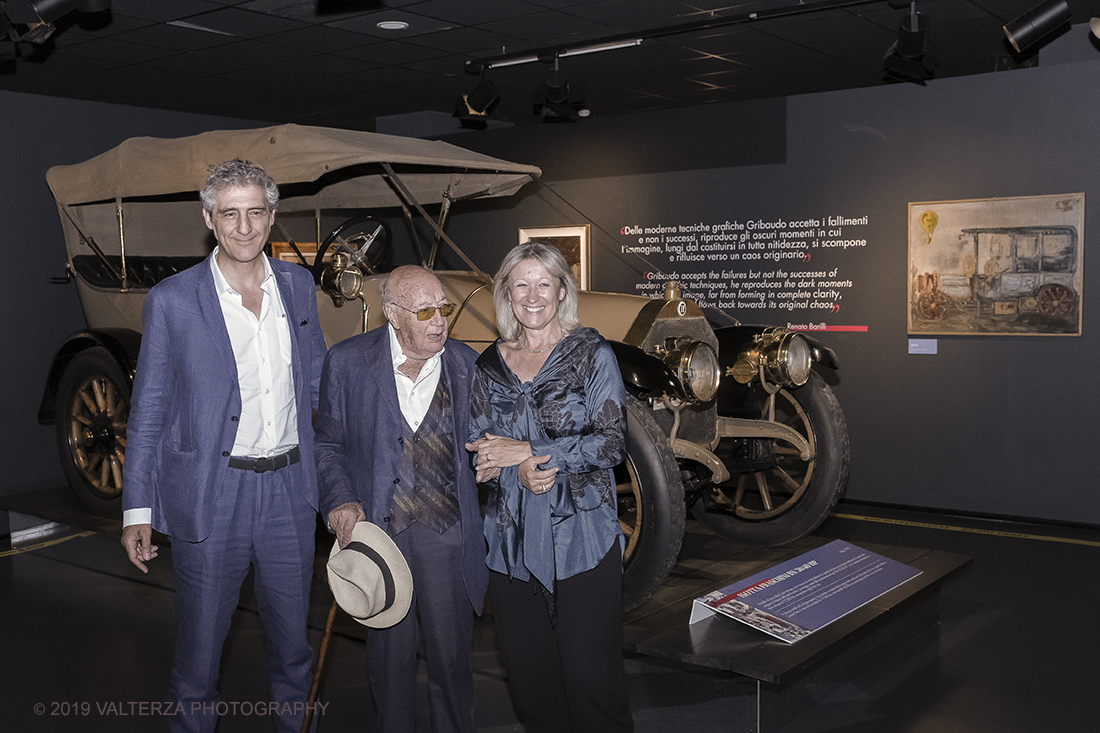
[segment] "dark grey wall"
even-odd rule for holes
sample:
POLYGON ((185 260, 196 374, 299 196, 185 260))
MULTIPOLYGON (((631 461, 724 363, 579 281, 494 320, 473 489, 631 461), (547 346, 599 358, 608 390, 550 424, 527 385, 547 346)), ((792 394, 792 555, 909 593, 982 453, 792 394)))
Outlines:
POLYGON ((36 420, 48 366, 65 336, 86 326, 73 286, 48 286, 48 278, 64 275, 65 253, 58 213, 44 176, 50 166, 84 161, 133 136, 183 136, 211 129, 253 127, 256 123, 218 117, 180 114, 0 91, 0 192, 0 243, 4 287, 0 288, 0 391, 3 407, 0 431, 4 470, 0 471, 0 495, 65 484, 54 445, 52 428, 39 426, 36 420))
MULTIPOLYGON (((1076 29, 1045 50, 1039 68, 901 86, 813 95, 768 102, 714 106, 564 126, 544 125, 450 136, 454 143, 546 168, 547 181, 524 189, 516 198, 456 206, 447 230, 490 273, 516 238, 517 227, 587 223, 593 225, 595 289, 630 289, 648 264, 620 254, 623 224, 802 215, 809 211, 868 214, 868 247, 843 262, 859 286, 845 302, 847 322, 867 324, 867 333, 829 333, 823 338, 839 352, 843 368, 830 378, 850 423, 853 457, 848 495, 863 500, 1074 522, 1100 523, 1100 503, 1093 499, 1092 456, 1100 398, 1088 379, 1100 353, 1094 308, 1100 270, 1085 256, 1082 337, 939 337, 937 355, 908 356, 906 325, 907 202, 1085 192, 1087 201, 1100 187, 1100 57, 1076 29)), ((4 114, 0 138, 5 144, 3 216, 0 220, 8 261, 2 337, 8 346, 0 360, 6 410, 0 432, 8 469, 0 477, 0 494, 62 483, 50 431, 34 422, 46 367, 60 339, 83 324, 71 289, 46 287, 45 279, 61 272, 64 258, 56 212, 43 177, 48 166, 88 158, 135 134, 183 135, 218 126, 254 126, 250 123, 0 93, 4 114)), ((1100 241, 1100 227, 1087 217, 1082 242, 1100 241)))
MULTIPOLYGON (((980 513, 1100 523, 1100 509, 1091 475, 1100 397, 1090 378, 1100 355, 1095 309, 1100 267, 1085 255, 1082 337, 938 337, 938 355, 907 354, 907 202, 1085 192, 1086 202, 1100 187, 1100 57, 1080 32, 1058 42, 1079 45, 1047 51, 1039 68, 908 85, 788 98, 785 119, 786 156, 758 164, 726 163, 730 146, 756 146, 754 137, 740 137, 738 105, 706 107, 680 133, 691 140, 682 170, 667 170, 668 151, 679 150, 681 136, 632 137, 634 155, 644 158, 653 145, 661 165, 652 172, 608 177, 598 151, 577 163, 574 177, 525 192, 514 206, 454 219, 451 234, 474 250, 474 259, 490 272, 516 237, 516 227, 592 223, 595 290, 631 290, 648 264, 620 254, 622 225, 804 216, 809 212, 868 215, 870 224, 858 233, 870 243, 857 254, 834 255, 857 285, 845 299, 843 323, 867 324, 867 333, 827 333, 821 338, 838 351, 843 368, 830 378, 848 418, 852 441, 852 471, 847 495, 858 499, 980 513), (708 145, 715 153, 702 165, 696 152, 708 145)), ((586 139, 615 140, 614 119, 572 126, 575 141, 561 141, 562 131, 523 128, 510 132, 509 145, 471 135, 451 136, 450 141, 555 170, 555 145, 570 144, 593 152, 586 139)), ((778 312, 734 313, 745 322, 785 323, 791 316, 778 312)), ((1100 238, 1100 226, 1088 216, 1082 238, 1085 248, 1100 238)), ((622 159, 624 151, 609 144, 606 155, 622 159)))
POLYGON ((786 154, 786 99, 780 98, 750 101, 734 105, 712 105, 611 118, 607 120, 591 119, 579 124, 553 124, 495 129, 486 133, 467 133, 448 136, 450 141, 498 157, 536 162, 542 170, 542 181, 547 182, 585 178, 615 177, 639 174, 782 163, 786 154), (708 130, 706 135, 696 134, 701 130, 708 130))

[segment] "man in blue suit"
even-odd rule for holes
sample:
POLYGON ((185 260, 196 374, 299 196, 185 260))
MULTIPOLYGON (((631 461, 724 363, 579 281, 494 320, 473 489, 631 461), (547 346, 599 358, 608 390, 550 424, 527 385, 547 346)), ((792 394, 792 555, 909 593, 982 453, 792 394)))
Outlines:
POLYGON ((418 634, 422 634, 427 660, 430 713, 435 733, 474 731, 473 689, 471 656, 473 612, 481 613, 487 581, 486 556, 474 473, 464 446, 468 432, 470 383, 477 354, 469 346, 447 337, 447 319, 456 306, 447 302, 440 280, 423 267, 404 266, 390 273, 381 293, 387 325, 334 345, 325 362, 316 424, 320 509, 341 546, 347 543, 355 523, 364 519, 386 529, 405 557, 413 575, 414 593, 411 611, 395 627, 367 632, 367 669, 383 733, 413 733, 416 725, 416 683, 418 634))
POLYGON ((170 682, 176 713, 168 719, 172 730, 213 731, 218 713, 217 679, 222 649, 246 572, 254 565, 256 597, 267 643, 271 709, 279 731, 299 730, 311 686, 313 655, 305 635, 315 544, 317 493, 311 412, 316 405, 325 345, 318 321, 314 280, 306 269, 267 258, 263 253, 278 202, 278 187, 261 167, 238 159, 214 166, 201 194, 204 217, 219 245, 207 260, 158 284, 147 295, 143 309, 143 338, 136 372, 129 423, 123 497, 124 521, 123 544, 132 563, 145 573, 158 548, 151 544, 151 528, 170 536, 176 581, 177 641, 170 682))

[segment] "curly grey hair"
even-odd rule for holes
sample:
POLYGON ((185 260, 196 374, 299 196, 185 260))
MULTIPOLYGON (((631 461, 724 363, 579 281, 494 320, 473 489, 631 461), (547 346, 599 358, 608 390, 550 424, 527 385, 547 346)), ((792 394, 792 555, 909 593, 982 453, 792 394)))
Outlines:
POLYGON ((568 333, 578 327, 579 321, 577 313, 578 289, 571 269, 561 252, 546 240, 534 238, 513 248, 504 258, 494 278, 493 296, 498 328, 505 340, 512 341, 519 339, 522 328, 512 309, 512 305, 509 297, 511 273, 520 262, 527 259, 536 259, 565 290, 565 296, 560 302, 558 308, 558 321, 564 332, 568 333))
POLYGON ((261 167, 249 161, 236 158, 210 167, 208 177, 200 195, 203 207, 208 212, 212 212, 217 203, 217 194, 226 188, 253 185, 260 187, 263 191, 269 211, 273 212, 277 209, 279 198, 279 190, 271 176, 261 167))

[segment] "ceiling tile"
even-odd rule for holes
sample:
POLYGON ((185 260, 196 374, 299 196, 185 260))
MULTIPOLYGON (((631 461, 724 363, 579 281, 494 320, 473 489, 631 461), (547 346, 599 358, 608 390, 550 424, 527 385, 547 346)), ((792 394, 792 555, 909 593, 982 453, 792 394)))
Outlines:
POLYGON ((128 17, 161 23, 189 17, 224 8, 228 3, 211 0, 174 0, 154 2, 147 0, 112 0, 111 6, 113 18, 128 17))
POLYGON ((477 2, 455 2, 451 0, 427 0, 419 3, 409 9, 414 13, 447 21, 457 25, 476 26, 495 20, 506 20, 541 11, 540 7, 521 0, 477 0, 477 2))
POLYGON ((146 63, 169 56, 177 54, 174 50, 117 40, 112 38, 96 39, 67 48, 67 52, 76 57, 97 59, 116 63, 120 60, 125 59, 129 65, 146 63))
POLYGON ((300 25, 291 30, 256 37, 264 42, 278 45, 285 48, 291 48, 311 52, 315 54, 336 52, 355 48, 372 41, 361 34, 332 27, 315 25, 300 25))
POLYGON ((183 22, 226 33, 234 37, 249 37, 253 38, 289 32, 313 25, 269 14, 234 8, 221 9, 185 18, 183 22))
POLYGON ((114 35, 115 39, 128 42, 181 51, 201 50, 234 42, 234 37, 187 27, 181 27, 164 24, 156 24, 114 35))
MULTIPOLYGON (((17 59, 0 78, 0 89, 194 112, 235 115, 250 119, 371 127, 373 117, 429 110, 449 113, 458 95, 473 88, 477 80, 464 72, 469 60, 579 46, 641 34, 647 39, 638 47, 560 59, 575 93, 584 93, 595 114, 604 115, 884 84, 882 58, 894 40, 908 4, 873 0, 844 7, 816 8, 814 0, 544 0, 386 0, 385 7, 367 9, 349 0, 332 13, 318 15, 318 0, 113 0, 110 15, 64 15, 46 44, 17 43, 17 59), (382 19, 405 21, 410 26, 398 32, 377 28, 382 19)), ((928 16, 936 60, 934 79, 991 71, 998 57, 1009 53, 1001 26, 1033 6, 1039 0, 919 0, 919 11, 928 16)), ((547 61, 486 71, 502 92, 495 116, 521 125, 539 121, 531 112, 532 94, 552 66, 547 61)), ((1084 24, 1100 12, 1100 0, 1069 0, 1075 25, 1050 37, 1082 45, 1082 53, 1100 53, 1084 24)))

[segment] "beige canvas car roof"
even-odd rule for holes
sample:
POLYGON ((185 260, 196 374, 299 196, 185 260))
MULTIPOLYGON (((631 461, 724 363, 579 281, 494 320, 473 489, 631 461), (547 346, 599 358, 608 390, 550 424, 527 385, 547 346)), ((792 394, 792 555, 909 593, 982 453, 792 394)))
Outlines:
POLYGON ((318 182, 318 186, 285 191, 279 210, 306 210, 314 208, 368 208, 399 205, 399 197, 383 175, 381 164, 389 163, 412 194, 421 204, 438 203, 449 186, 452 199, 478 194, 486 196, 509 195, 541 173, 538 167, 496 159, 443 142, 357 131, 289 124, 256 129, 211 131, 188 137, 169 139, 146 137, 131 138, 111 150, 82 163, 51 167, 47 173, 48 184, 61 206, 198 191, 204 183, 209 166, 238 156, 263 166, 282 188, 289 184, 318 182))

